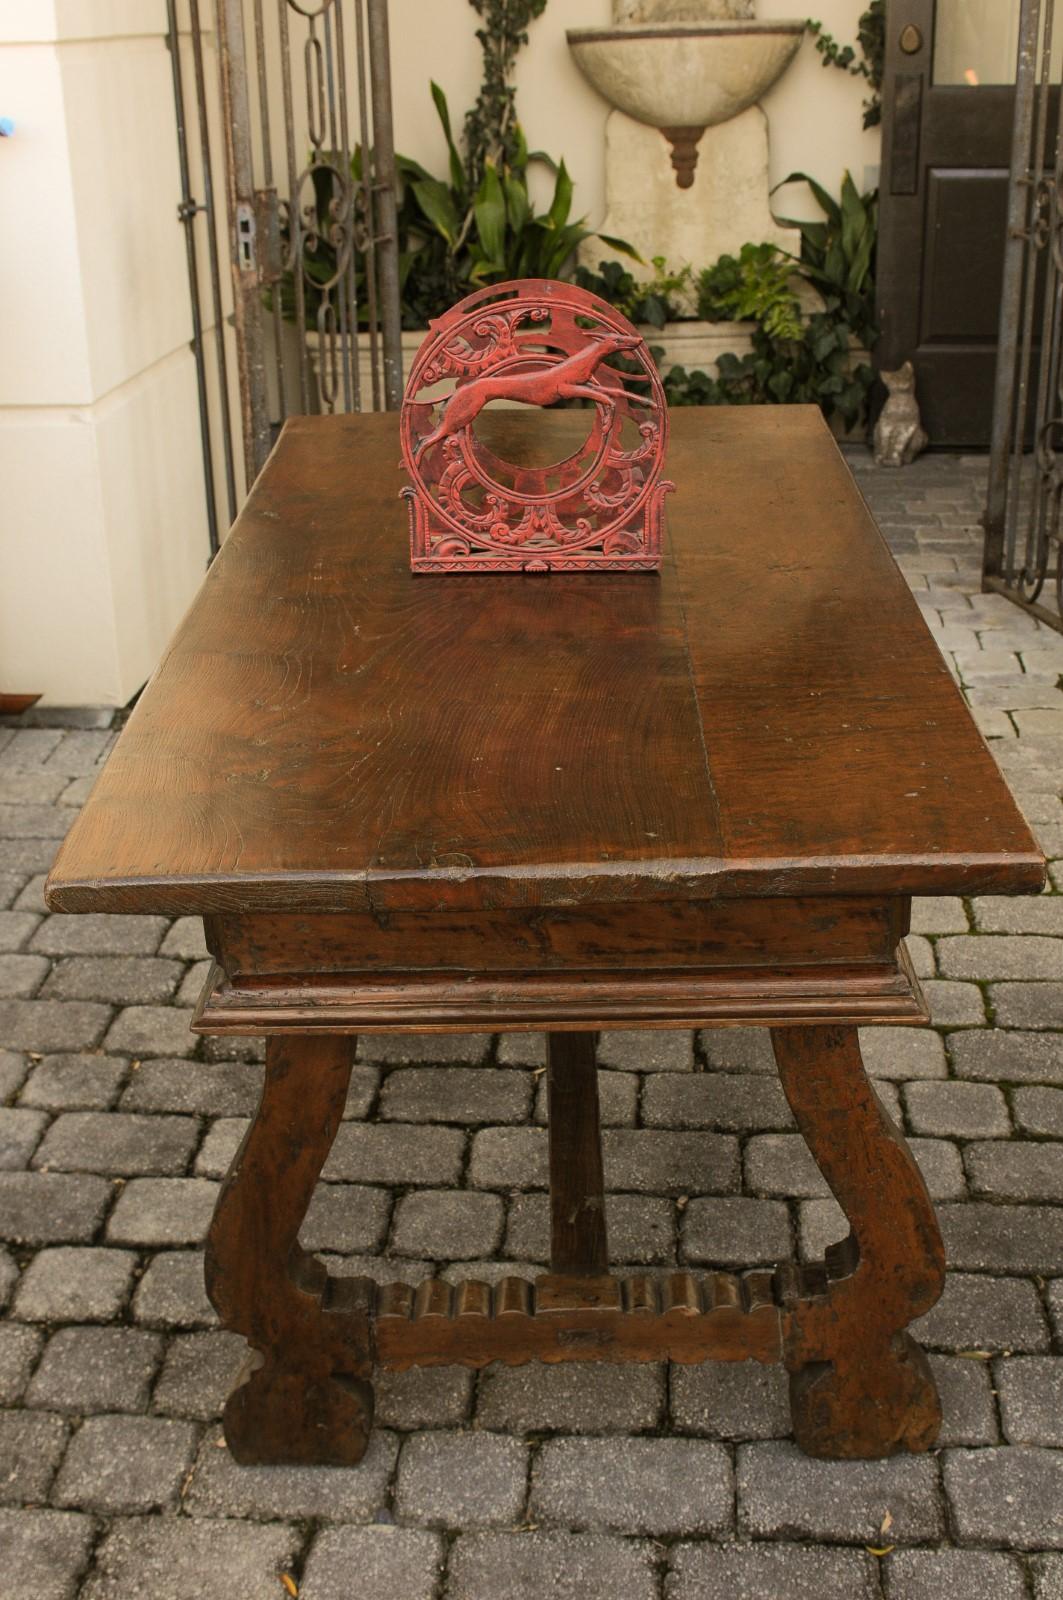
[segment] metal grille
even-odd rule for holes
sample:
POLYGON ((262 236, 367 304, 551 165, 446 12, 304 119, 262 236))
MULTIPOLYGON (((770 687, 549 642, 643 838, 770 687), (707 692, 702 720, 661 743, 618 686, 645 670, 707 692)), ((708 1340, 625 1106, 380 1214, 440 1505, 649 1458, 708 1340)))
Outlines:
POLYGON ((1063 97, 1051 83, 1055 0, 1022 0, 1009 200, 983 566, 984 588, 1002 593, 1055 628, 1063 630, 1063 569, 1060 514, 1063 497, 1063 393, 1061 367, 1063 320, 1063 97))
POLYGON ((194 198, 176 0, 168 0, 182 184, 181 218, 185 222, 212 548, 216 550, 219 524, 235 515, 238 472, 233 456, 222 283, 213 193, 225 193, 234 349, 245 482, 258 473, 287 414, 398 407, 402 389, 395 170, 386 0, 215 0, 217 74, 206 71, 198 0, 183 0, 188 14, 204 200, 194 198), (213 344, 204 335, 195 218, 206 212, 213 344), (212 112, 220 121, 224 171, 214 172, 208 126, 212 112), (218 504, 214 461, 224 456, 227 503, 218 504))

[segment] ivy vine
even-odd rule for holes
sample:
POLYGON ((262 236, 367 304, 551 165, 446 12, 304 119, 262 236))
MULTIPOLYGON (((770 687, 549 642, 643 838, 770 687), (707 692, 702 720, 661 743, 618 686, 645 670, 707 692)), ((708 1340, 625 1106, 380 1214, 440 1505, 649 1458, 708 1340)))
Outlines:
POLYGON ((863 106, 863 128, 869 129, 882 123, 881 89, 883 77, 885 48, 885 0, 873 0, 859 18, 857 33, 857 46, 840 44, 823 26, 821 22, 809 19, 807 25, 815 40, 815 45, 824 66, 832 66, 867 81, 873 93, 863 106))
POLYGON ((511 78, 517 54, 528 41, 528 26, 545 11, 547 0, 469 0, 484 24, 476 32, 483 56, 482 82, 476 102, 466 115, 464 129, 466 175, 469 188, 474 191, 479 187, 489 163, 500 169, 513 165, 521 144, 515 109, 515 91, 511 78))

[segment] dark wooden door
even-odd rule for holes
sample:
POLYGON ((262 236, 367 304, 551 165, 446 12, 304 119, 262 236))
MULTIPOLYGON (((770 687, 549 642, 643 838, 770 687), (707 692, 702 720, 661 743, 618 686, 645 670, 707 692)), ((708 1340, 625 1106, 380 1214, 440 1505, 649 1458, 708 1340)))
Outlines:
POLYGON ((1020 0, 887 0, 881 223, 878 266, 879 368, 889 370, 913 360, 924 423, 934 446, 987 447, 990 434, 1002 276, 1020 0))

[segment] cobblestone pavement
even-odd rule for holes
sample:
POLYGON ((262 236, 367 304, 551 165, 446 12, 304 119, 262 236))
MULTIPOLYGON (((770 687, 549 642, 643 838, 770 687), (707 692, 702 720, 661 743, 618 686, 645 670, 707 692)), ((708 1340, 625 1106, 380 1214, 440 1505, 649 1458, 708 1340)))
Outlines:
MULTIPOLYGON (((203 1294, 200 1246, 219 1181, 257 1098, 259 1047, 195 1040, 186 1027, 203 974, 201 935, 189 919, 46 916, 40 889, 53 852, 109 744, 106 716, 0 728, 0 1238, 0 1552, 5 1588, 23 1600, 186 1600, 190 1598, 361 1600, 651 1600, 1061 1600, 1063 1591, 1063 1036, 1063 859, 1043 898, 917 901, 911 947, 934 1011, 935 1031, 869 1030, 866 1053, 882 1099, 904 1124, 940 1209, 951 1272, 942 1302, 916 1327, 931 1352, 946 1404, 941 1446, 928 1456, 877 1463, 814 1463, 793 1449, 779 1369, 584 1366, 411 1373, 379 1382, 379 1432, 359 1469, 235 1469, 221 1441, 218 1414, 243 1346, 219 1329, 203 1294)), ((383 1252, 414 1281, 438 1261, 459 1274, 543 1261, 547 1242, 540 1037, 362 1040, 345 1124, 306 1223, 305 1241, 351 1270, 378 1270, 383 1252)), ((619 1262, 744 1264, 818 1252, 838 1230, 838 1214, 794 1132, 761 1034, 726 1031, 605 1036, 602 1077, 613 1250, 619 1262)), ((1049 857, 1063 858, 1063 638, 977 589, 983 463, 934 457, 893 475, 852 462, 932 628, 1049 857)))

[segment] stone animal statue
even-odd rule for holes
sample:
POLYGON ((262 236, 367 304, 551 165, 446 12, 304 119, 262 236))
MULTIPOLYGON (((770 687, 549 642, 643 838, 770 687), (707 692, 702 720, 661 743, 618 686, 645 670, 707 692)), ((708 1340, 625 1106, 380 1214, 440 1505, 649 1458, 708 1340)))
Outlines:
POLYGON ((889 393, 874 429, 874 459, 878 466, 899 467, 910 464, 927 446, 928 437, 922 426, 915 390, 915 376, 912 362, 906 361, 900 368, 892 372, 884 370, 879 374, 889 393))

